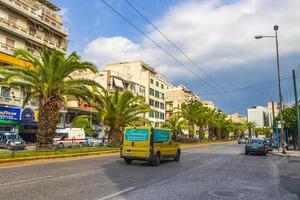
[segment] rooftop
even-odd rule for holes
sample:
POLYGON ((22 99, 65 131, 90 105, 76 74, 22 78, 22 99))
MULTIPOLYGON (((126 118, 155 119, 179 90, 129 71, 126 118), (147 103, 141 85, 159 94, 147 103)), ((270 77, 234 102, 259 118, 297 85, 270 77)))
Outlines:
POLYGON ((61 9, 52 3, 47 0, 35 0, 37 1, 49 8, 54 11, 60 11, 61 9))

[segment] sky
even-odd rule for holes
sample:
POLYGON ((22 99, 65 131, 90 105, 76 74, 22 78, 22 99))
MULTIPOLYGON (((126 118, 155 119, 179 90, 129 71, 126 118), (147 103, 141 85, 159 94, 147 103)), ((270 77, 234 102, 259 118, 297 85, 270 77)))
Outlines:
POLYGON ((182 51, 180 52, 141 16, 124 0, 104 0, 145 34, 143 35, 100 0, 50 0, 62 9, 60 12, 64 20, 64 25, 69 31, 69 43, 68 52, 76 51, 82 59, 95 63, 99 70, 104 69, 104 64, 136 60, 142 60, 152 66, 170 82, 175 85, 182 84, 192 90, 204 100, 211 100, 221 109, 228 114, 238 112, 245 116, 248 107, 258 105, 265 106, 271 98, 278 102, 278 88, 276 64, 275 38, 254 39, 254 35, 274 35, 273 25, 279 25, 278 33, 282 90, 285 103, 294 103, 294 97, 291 78, 293 69, 300 74, 300 11, 300 0, 178 0, 127 0, 135 7, 149 20, 172 42, 182 51), (159 47, 149 40, 150 37, 159 47), (168 52, 167 54, 161 48, 168 52))

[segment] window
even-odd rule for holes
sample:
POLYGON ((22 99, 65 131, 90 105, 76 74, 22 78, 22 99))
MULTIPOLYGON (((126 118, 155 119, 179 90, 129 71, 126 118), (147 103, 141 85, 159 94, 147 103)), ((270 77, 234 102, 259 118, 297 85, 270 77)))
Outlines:
POLYGON ((164 85, 162 84, 161 83, 161 88, 164 89, 164 85))
POLYGON ((159 98, 159 92, 155 90, 155 97, 159 98))
POLYGON ((155 118, 157 118, 158 120, 159 116, 159 112, 155 111, 155 118))
POLYGON ((163 109, 164 109, 164 103, 160 103, 160 108, 163 109))
POLYGON ((157 101, 155 101, 155 107, 158 108, 159 108, 159 102, 157 101))
POLYGON ((153 118, 154 116, 154 112, 150 112, 149 115, 149 116, 153 118))
POLYGON ((152 99, 150 99, 150 106, 154 106, 154 100, 152 99))
POLYGON ((150 81, 152 85, 153 83, 154 82, 152 78, 151 77, 150 81))
POLYGON ((164 95, 165 94, 161 93, 159 94, 159 98, 160 98, 164 100, 164 95))
POLYGON ((12 90, 8 87, 2 86, 1 91, 1 96, 7 98, 11 97, 10 96, 10 90, 12 90))
POLYGON ((164 120, 164 113, 160 113, 160 119, 164 120))
POLYGON ((15 48, 15 40, 14 40, 10 38, 6 38, 6 45, 11 48, 15 48))
POLYGON ((154 89, 150 88, 150 95, 154 96, 154 89))
POLYGON ((8 17, 8 22, 14 25, 17 25, 17 17, 13 15, 9 14, 8 17))
POLYGON ((156 86, 159 87, 159 83, 160 82, 156 81, 156 86))

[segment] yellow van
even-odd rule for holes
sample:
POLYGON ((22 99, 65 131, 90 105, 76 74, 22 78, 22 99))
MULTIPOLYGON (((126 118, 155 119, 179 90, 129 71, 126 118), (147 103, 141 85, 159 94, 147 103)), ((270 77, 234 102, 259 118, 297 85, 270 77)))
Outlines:
POLYGON ((143 160, 148 161, 157 167, 162 159, 172 158, 176 161, 179 161, 181 152, 178 141, 175 135, 168 129, 159 128, 139 127, 127 127, 124 132, 120 154, 121 158, 123 158, 126 164, 130 164, 134 160, 143 160))

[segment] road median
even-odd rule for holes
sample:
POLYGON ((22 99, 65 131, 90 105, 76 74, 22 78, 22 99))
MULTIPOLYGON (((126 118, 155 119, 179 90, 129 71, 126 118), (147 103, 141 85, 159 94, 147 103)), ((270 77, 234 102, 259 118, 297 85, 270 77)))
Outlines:
MULTIPOLYGON (((27 152, 14 152, 14 153, 14 157, 8 158, 2 155, 4 155, 8 156, 8 154, 13 154, 13 153, 3 152, 0 153, 0 164, 11 163, 20 163, 28 161, 43 160, 59 159, 68 158, 76 158, 92 156, 103 155, 116 155, 116 153, 119 153, 119 148, 98 148, 100 149, 94 148, 96 149, 89 149, 82 152, 79 148, 74 150, 73 151, 77 153, 72 153, 72 151, 73 150, 58 151, 42 152, 29 151, 27 152)), ((190 148, 210 145, 223 144, 230 144, 235 143, 232 141, 203 141, 205 142, 191 143, 184 143, 180 144, 183 149, 186 148, 190 148)))

